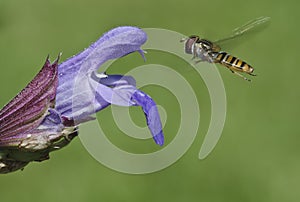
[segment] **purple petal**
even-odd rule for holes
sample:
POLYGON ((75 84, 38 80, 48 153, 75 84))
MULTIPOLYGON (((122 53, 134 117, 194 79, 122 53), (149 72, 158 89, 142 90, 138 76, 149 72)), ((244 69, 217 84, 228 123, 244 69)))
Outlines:
MULTIPOLYGON (((105 100, 106 103, 122 106, 141 106, 146 116, 148 126, 152 134, 153 138, 157 144, 162 146, 164 143, 164 139, 160 117, 157 109, 156 104, 150 96, 141 91, 136 89, 137 88, 131 84, 135 84, 134 78, 129 76, 113 75, 108 75, 104 78, 99 78, 96 73, 92 74, 89 84, 92 88, 92 91, 96 93, 94 105, 94 109, 96 112, 102 109, 101 105, 96 104, 105 100)), ((80 116, 76 118, 83 118, 80 116)))
POLYGON ((136 90, 134 94, 132 95, 132 99, 137 105, 141 106, 145 114, 147 120, 147 124, 152 134, 153 138, 158 145, 162 146, 164 143, 164 137, 163 135, 161 122, 158 110, 156 104, 152 98, 148 95, 141 91, 137 90, 136 90))
MULTIPOLYGON (((121 106, 130 106, 135 105, 135 103, 131 101, 132 94, 136 91, 136 87, 129 84, 128 84, 126 80, 119 79, 121 80, 118 81, 113 83, 122 83, 122 85, 113 85, 113 87, 107 86, 100 83, 102 79, 101 78, 99 82, 98 82, 94 80, 90 83, 96 93, 100 96, 99 98, 111 104, 113 104, 121 106)), ((102 100, 96 99, 96 100, 97 102, 102 100)), ((96 109, 97 112, 100 109, 96 109)))
MULTIPOLYGON (((147 36, 145 32, 138 28, 134 27, 118 27, 106 33, 97 41, 81 53, 69 59, 65 62, 59 65, 58 69, 59 75, 59 85, 57 90, 56 105, 56 109, 62 113, 65 116, 69 118, 80 115, 80 113, 85 111, 87 115, 95 109, 94 105, 95 89, 91 88, 89 78, 90 80, 92 72, 98 69, 100 65, 110 59, 115 59, 136 51, 141 51, 140 46, 145 43, 147 36), (78 86, 82 84, 82 87, 78 86)), ((97 99, 97 104, 96 109, 101 109, 110 104, 104 99, 97 99)), ((103 84, 103 88, 108 94, 112 94, 112 89, 105 88, 103 84)))
POLYGON ((113 87, 122 85, 126 85, 128 84, 134 86, 136 86, 136 82, 134 78, 132 76, 116 75, 107 75, 107 77, 103 78, 99 78, 95 72, 94 71, 91 78, 96 81, 103 85, 113 87))
POLYGON ((142 92, 137 90, 135 86, 135 81, 132 77, 117 75, 107 75, 95 73, 99 66, 108 60, 121 57, 135 51, 139 52, 144 55, 140 47, 147 39, 146 35, 141 29, 133 27, 120 27, 110 31, 102 36, 98 41, 93 44, 83 52, 71 58, 59 66, 59 85, 57 90, 56 109, 68 120, 72 120, 76 124, 89 120, 91 115, 111 104, 122 106, 130 106, 137 105, 142 106, 147 119, 147 123, 156 143, 162 145, 164 141, 160 119, 155 102, 149 96, 142 92))

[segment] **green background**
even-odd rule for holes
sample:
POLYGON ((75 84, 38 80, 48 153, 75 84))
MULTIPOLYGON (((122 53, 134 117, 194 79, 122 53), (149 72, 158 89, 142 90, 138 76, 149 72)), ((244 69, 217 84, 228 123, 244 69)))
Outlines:
MULTIPOLYGON (((9 0, 0 0, 0 106, 3 106, 23 88, 39 70, 48 54, 54 59, 59 52, 63 52, 62 61, 86 47, 103 33, 116 26, 125 25, 170 29, 186 35, 199 34, 213 40, 226 35, 234 28, 252 19, 262 16, 271 16, 271 23, 266 29, 246 39, 240 40, 227 48, 229 52, 244 59, 254 66, 257 75, 251 84, 233 75, 223 67, 217 66, 224 81, 227 97, 227 118, 221 139, 211 154, 204 160, 198 160, 198 153, 207 130, 210 118, 210 100, 205 84, 188 64, 171 55, 157 51, 148 51, 146 63, 156 63, 166 65, 179 72, 190 82, 196 92, 201 112, 201 122, 197 137, 185 155, 170 167, 155 173, 144 175, 132 175, 120 173, 105 167, 91 157, 77 138, 68 147, 51 154, 51 160, 40 163, 32 163, 22 171, 0 176, 0 201, 132 201, 201 201, 208 202, 235 201, 276 202, 300 200, 300 164, 299 109, 299 69, 298 65, 299 9, 299 4, 297 0, 275 1, 253 0, 249 1, 227 0, 205 1, 201 0, 171 1, 162 0, 143 1, 139 0, 115 1, 83 1, 59 0, 47 1, 27 0, 23 1, 9 0)), ((145 153, 161 149, 150 140, 135 140, 122 133, 114 124, 109 107, 98 114, 99 119, 112 142, 119 147, 127 151, 145 153)), ((166 147, 172 140, 177 131, 180 118, 178 102, 172 93, 158 86, 144 86, 143 90, 151 95, 168 112, 168 119, 164 130, 166 138, 166 147)), ((145 64, 138 55, 134 53, 121 59, 115 63, 108 73, 125 73, 135 66, 145 64)), ((146 125, 141 108, 134 108, 129 110, 137 125, 146 125)))

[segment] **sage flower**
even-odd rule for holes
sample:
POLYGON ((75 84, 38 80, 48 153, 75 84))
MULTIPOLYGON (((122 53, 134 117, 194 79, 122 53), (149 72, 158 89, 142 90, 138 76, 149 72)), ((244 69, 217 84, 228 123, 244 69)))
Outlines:
POLYGON ((155 142, 159 145, 163 145, 164 139, 160 117, 155 103, 150 96, 136 88, 134 77, 119 75, 109 75, 97 72, 101 65, 109 60, 119 58, 136 51, 144 57, 141 47, 147 39, 146 33, 140 29, 135 27, 126 26, 124 27, 118 27, 106 33, 98 40, 89 47, 80 53, 59 64, 59 57, 51 64, 49 57, 40 71, 28 85, 0 111, 0 173, 9 173, 23 168, 30 162, 48 160, 50 152, 60 149, 69 144, 72 139, 78 135, 77 129, 80 124, 93 119, 92 115, 108 106, 112 104, 122 106, 141 106, 146 118, 147 124, 155 142))

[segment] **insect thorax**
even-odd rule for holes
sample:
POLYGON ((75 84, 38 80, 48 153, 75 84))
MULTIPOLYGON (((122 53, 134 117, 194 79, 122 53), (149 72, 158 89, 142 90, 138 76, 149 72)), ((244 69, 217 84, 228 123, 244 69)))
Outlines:
POLYGON ((193 52, 194 56, 195 56, 201 60, 202 61, 210 62, 211 63, 215 61, 215 54, 219 49, 219 47, 215 45, 215 44, 210 41, 203 39, 199 39, 194 45, 193 52))

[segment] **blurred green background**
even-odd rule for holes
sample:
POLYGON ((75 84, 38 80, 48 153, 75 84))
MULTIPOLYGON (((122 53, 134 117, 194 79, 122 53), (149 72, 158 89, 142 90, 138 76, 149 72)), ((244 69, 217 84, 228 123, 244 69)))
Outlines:
MULTIPOLYGON (((300 31, 299 26, 299 2, 294 0, 278 1, 242 1, 234 0, 220 1, 188 0, 184 1, 158 0, 147 1, 135 0, 120 1, 72 0, 54 0, 50 1, 38 0, 0 0, 0 93, 0 106, 2 107, 24 87, 39 70, 48 54, 54 59, 59 52, 63 52, 62 61, 86 47, 103 33, 116 26, 125 25, 170 29, 187 35, 198 34, 211 39, 218 39, 249 20, 262 16, 271 16, 271 23, 267 28, 255 35, 234 44, 228 51, 253 65, 258 76, 250 83, 232 75, 227 69, 217 66, 223 79, 227 95, 227 117, 222 137, 213 152, 204 160, 198 160, 198 153, 210 121, 210 100, 205 84, 188 64, 171 55, 156 51, 149 51, 147 55, 147 63, 156 63, 166 65, 179 72, 190 82, 196 92, 201 112, 201 124, 196 139, 185 155, 173 165, 161 171, 145 175, 132 175, 120 173, 105 167, 92 158, 81 144, 78 137, 70 146, 51 154, 51 160, 40 163, 31 163, 24 171, 0 176, 0 191, 1 201, 142 201, 200 201, 209 202, 234 201, 276 202, 300 200, 300 157, 299 114, 299 89, 298 44, 300 31)), ((114 144, 125 150, 133 152, 146 152, 159 150, 152 140, 143 141, 130 138, 121 132, 115 125, 109 107, 98 114, 99 119, 114 144)), ((165 127, 166 145, 171 142, 178 128, 180 118, 178 102, 172 93, 157 86, 147 86, 142 89, 151 95, 168 112, 168 119, 165 127)), ((135 66, 145 64, 135 52, 117 61, 107 73, 125 73, 135 66)), ((130 112, 137 125, 145 126, 143 114, 140 108, 131 108, 130 112)))

